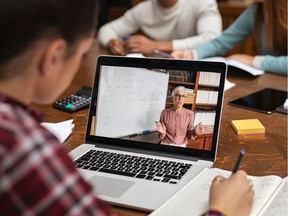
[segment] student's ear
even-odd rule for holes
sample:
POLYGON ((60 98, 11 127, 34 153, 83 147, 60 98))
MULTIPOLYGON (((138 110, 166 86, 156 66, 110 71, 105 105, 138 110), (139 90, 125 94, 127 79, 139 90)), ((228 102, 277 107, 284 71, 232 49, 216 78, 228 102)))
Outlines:
POLYGON ((47 44, 43 52, 42 59, 41 57, 39 68, 41 75, 48 76, 54 71, 56 71, 62 63, 64 59, 66 51, 67 51, 67 43, 62 39, 56 39, 47 44))

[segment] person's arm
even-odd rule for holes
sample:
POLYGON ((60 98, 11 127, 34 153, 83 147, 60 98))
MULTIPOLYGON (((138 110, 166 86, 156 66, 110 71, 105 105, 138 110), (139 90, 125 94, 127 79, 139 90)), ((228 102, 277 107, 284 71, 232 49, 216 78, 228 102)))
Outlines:
POLYGON ((162 110, 160 117, 160 121, 156 123, 157 125, 157 130, 159 133, 159 139, 162 140, 166 137, 166 127, 164 123, 164 115, 162 110), (162 128, 161 129, 161 130, 158 129, 162 128))
POLYGON ((230 178, 226 179, 221 176, 217 176, 213 181, 210 189, 209 206, 209 211, 203 214, 202 216, 228 216, 232 215, 243 216, 247 216, 251 213, 253 203, 254 191, 247 178, 247 174, 241 170, 232 175, 230 178))
POLYGON ((275 56, 267 55, 265 56, 255 56, 252 63, 252 66, 259 69, 269 72, 283 75, 287 76, 288 66, 287 68, 288 56, 275 56))
MULTIPOLYGON (((211 40, 220 35, 222 31, 222 21, 221 16, 218 9, 217 2, 215 1, 203 1, 201 0, 194 4, 196 5, 197 3, 197 8, 194 8, 194 19, 198 19, 196 21, 196 35, 191 37, 189 37, 182 39, 176 39, 172 41, 173 47, 173 51, 177 50, 190 49, 194 48, 211 40)), ((191 15, 186 15, 189 16, 191 15)))
MULTIPOLYGON (((46 186, 47 191, 41 191, 44 193, 46 192, 49 199, 52 202, 47 206, 46 213, 50 211, 53 216, 53 209, 58 206, 62 208, 63 214, 71 215, 73 211, 77 211, 81 215, 89 214, 92 215, 102 215, 107 216, 112 215, 107 204, 97 198, 92 188, 83 178, 75 167, 74 164, 68 156, 66 151, 62 148, 64 146, 54 145, 49 146, 48 142, 43 149, 39 149, 38 154, 41 159, 41 163, 36 165, 40 177, 42 175, 43 179, 39 179, 38 183, 46 186), (43 170, 41 172, 41 166, 45 164, 48 166, 43 170), (45 181, 44 176, 49 176, 54 181, 50 181, 48 177, 45 181), (43 172, 45 170, 45 174, 43 177, 43 172), (50 150, 51 154, 47 154, 50 150), (58 193, 55 192, 58 190, 58 193)), ((40 190, 36 186, 34 190, 40 190)), ((35 180, 35 185, 37 185, 37 180, 35 180)), ((37 203, 40 205, 42 203, 37 203)), ((32 192, 30 189, 30 193, 32 192)))
POLYGON ((154 40, 143 35, 133 35, 128 38, 128 39, 125 46, 127 51, 130 53, 135 53, 150 54, 154 54, 155 50, 159 50, 169 52, 173 51, 172 50, 172 42, 170 41, 160 41, 154 40))
POLYGON ((124 15, 117 19, 104 25, 99 29, 98 34, 98 39, 101 44, 106 47, 111 40, 117 40, 117 39, 131 34, 136 32, 139 28, 139 22, 138 24, 137 14, 139 14, 139 9, 141 12, 141 5, 144 3, 139 3, 131 9, 127 11, 124 15))
POLYGON ((254 23, 255 12, 257 8, 257 4, 254 4, 251 6, 242 13, 239 18, 233 22, 233 24, 226 29, 220 36, 210 42, 200 46, 195 49, 197 53, 199 59, 214 56, 222 56, 232 49, 237 45, 243 41, 248 35, 250 35, 253 29, 254 23))
MULTIPOLYGON (((53 136, 47 130, 43 131, 35 130, 32 138, 28 129, 29 134, 25 133, 21 133, 21 139, 16 139, 14 133, 5 133, 11 135, 10 140, 7 135, 5 141, 2 142, 2 150, 0 153, 0 161, 4 161, 8 162, 7 157, 9 157, 9 162, 4 167, 3 162, 1 168, 5 175, 0 177, 5 181, 9 182, 5 190, 1 190, 0 197, 2 196, 2 203, 3 208, 0 209, 0 215, 17 215, 27 212, 31 215, 67 215, 101 215, 106 216, 111 215, 107 204, 96 198, 90 185, 85 181, 76 168, 64 149, 62 144, 53 136), (13 198, 11 199, 3 199, 4 196, 13 198)), ((5 131, 1 128, 2 133, 5 131)))
POLYGON ((195 125, 194 124, 194 111, 190 116, 190 120, 187 131, 186 136, 189 141, 190 139, 195 140, 197 137, 197 135, 200 135, 204 133, 205 131, 205 129, 203 125, 201 125, 201 121, 199 124, 195 125))
POLYGON ((253 67, 264 71, 278 74, 287 76, 287 68, 288 56, 273 56, 269 55, 261 56, 253 56, 245 54, 234 54, 232 55, 227 57, 227 59, 232 59, 236 60, 253 67))

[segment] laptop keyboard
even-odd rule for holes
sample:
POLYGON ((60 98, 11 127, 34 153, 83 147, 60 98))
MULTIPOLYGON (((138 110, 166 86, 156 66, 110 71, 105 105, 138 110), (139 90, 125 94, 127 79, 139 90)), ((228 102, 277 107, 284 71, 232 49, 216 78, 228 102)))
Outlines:
POLYGON ((75 166, 78 168, 90 170, 107 173, 120 175, 154 181, 166 183, 177 184, 184 175, 189 169, 193 165, 189 164, 158 159, 149 158, 141 156, 136 156, 117 153, 114 153, 96 150, 90 150, 75 161, 75 166))

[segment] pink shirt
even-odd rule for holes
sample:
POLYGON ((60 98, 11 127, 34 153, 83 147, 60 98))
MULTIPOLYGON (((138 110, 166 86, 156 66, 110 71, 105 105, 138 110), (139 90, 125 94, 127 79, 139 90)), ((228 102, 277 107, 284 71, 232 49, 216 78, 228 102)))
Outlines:
POLYGON ((194 117, 194 112, 191 110, 183 108, 180 112, 176 112, 173 108, 168 108, 164 110, 163 110, 160 117, 160 122, 165 124, 166 128, 166 133, 162 134, 160 134, 160 139, 164 142, 170 144, 188 144, 188 142, 191 138, 195 140, 194 125, 193 127, 194 117))

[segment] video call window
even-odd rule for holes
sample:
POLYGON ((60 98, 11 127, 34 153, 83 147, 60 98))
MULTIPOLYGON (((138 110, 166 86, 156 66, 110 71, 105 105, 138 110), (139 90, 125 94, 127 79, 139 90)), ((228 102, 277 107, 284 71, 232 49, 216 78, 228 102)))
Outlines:
MULTIPOLYGON (((136 68, 112 66, 101 66, 98 89, 97 100, 95 106, 95 112, 90 133, 97 136, 129 140, 151 143, 158 145, 170 145, 188 148, 206 150, 211 150, 218 99, 218 90, 220 82, 220 73, 197 71, 186 71, 159 69, 136 68), (180 126, 175 129, 181 129, 180 138, 176 135, 175 142, 181 142, 181 136, 189 137, 188 141, 181 143, 166 143, 161 140, 161 134, 156 126, 157 122, 161 122, 160 117, 163 110, 172 110, 176 103, 180 103, 183 108, 187 110, 187 115, 190 119, 185 122, 181 122, 180 126), (204 130, 200 135, 190 137, 191 130, 194 130, 196 125, 201 125, 204 130), (172 94, 173 90, 180 86, 181 91, 172 94), (186 89, 183 92, 182 86, 186 89), (193 115, 191 119, 191 112, 193 115)), ((167 124, 166 131, 170 128, 167 124)), ((173 135, 171 139, 173 142, 173 135)))

